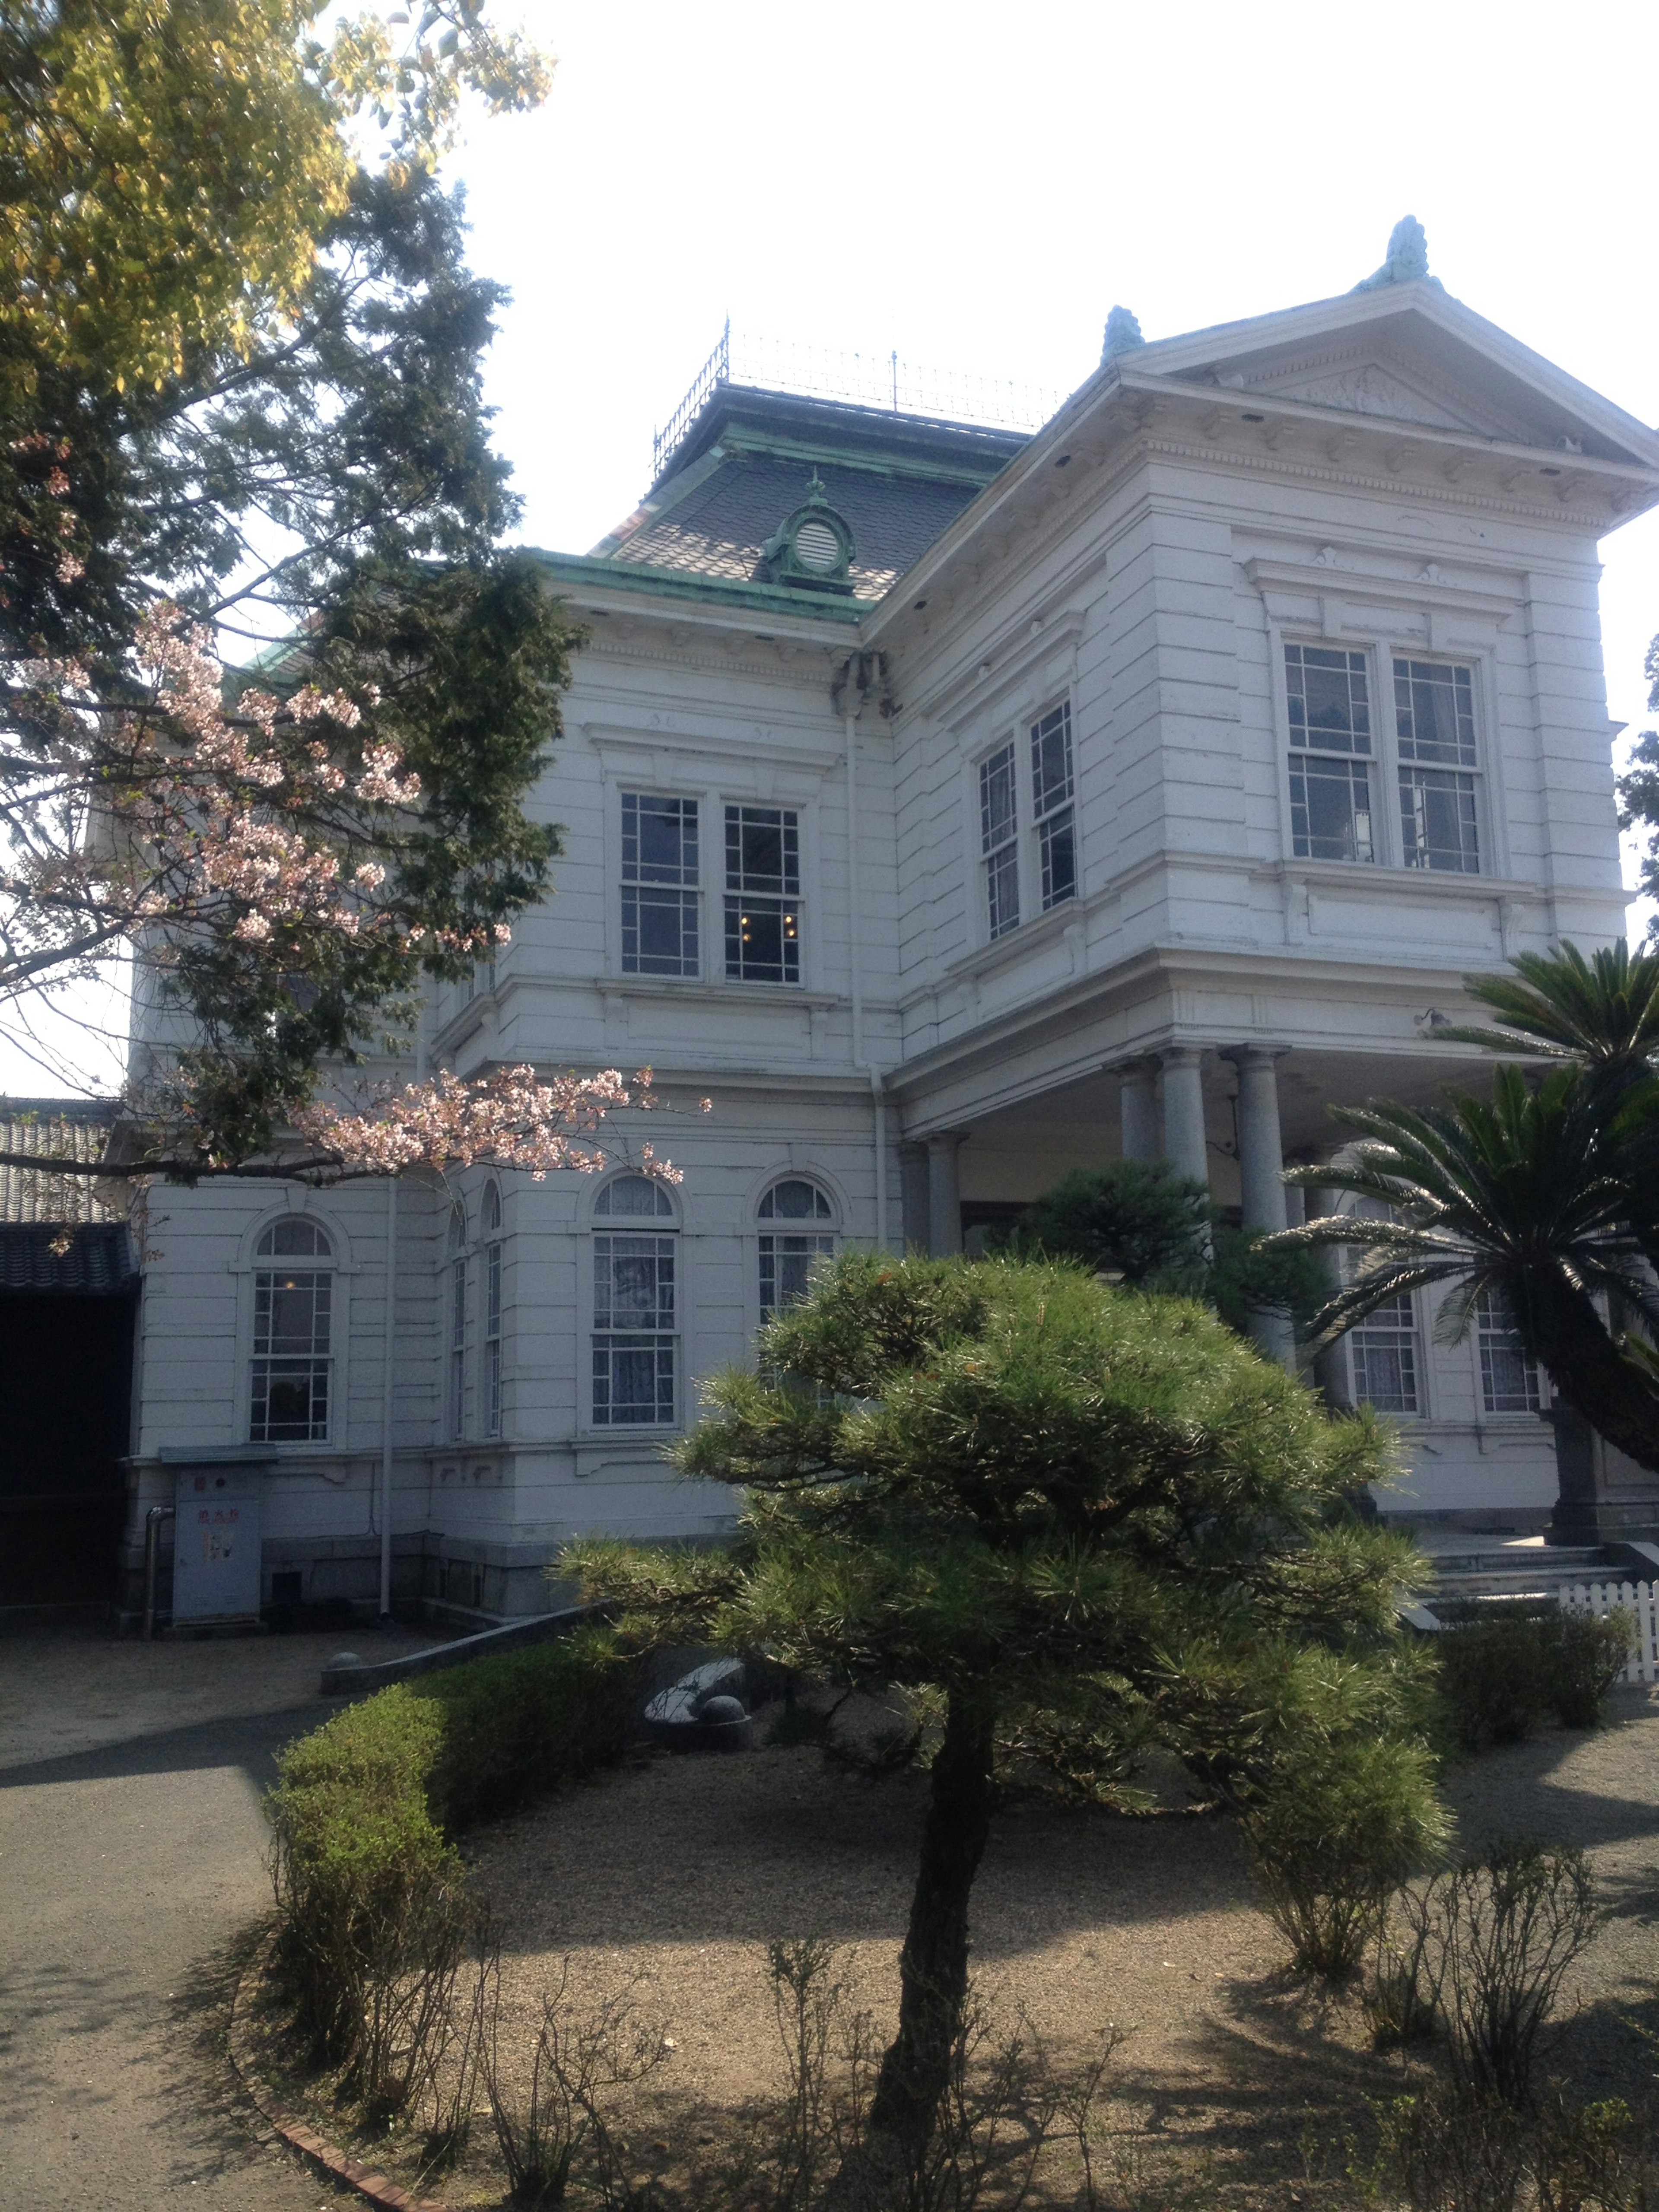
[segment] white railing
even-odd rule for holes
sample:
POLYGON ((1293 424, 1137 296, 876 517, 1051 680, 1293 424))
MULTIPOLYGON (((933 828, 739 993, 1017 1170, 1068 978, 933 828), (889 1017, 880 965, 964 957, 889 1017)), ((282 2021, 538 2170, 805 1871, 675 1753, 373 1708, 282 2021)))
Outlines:
POLYGON ((1650 1684, 1659 1680, 1659 1583, 1607 1581, 1564 1583, 1558 1592, 1561 1609, 1575 1614, 1601 1618, 1618 1609, 1629 1615, 1633 1624, 1631 1658, 1620 1679, 1626 1684, 1650 1684))

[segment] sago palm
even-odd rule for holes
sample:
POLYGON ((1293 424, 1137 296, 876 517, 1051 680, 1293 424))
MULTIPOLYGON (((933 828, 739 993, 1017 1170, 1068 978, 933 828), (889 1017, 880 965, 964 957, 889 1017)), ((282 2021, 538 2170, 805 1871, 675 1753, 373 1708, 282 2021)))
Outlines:
POLYGON ((1626 1133, 1632 1121, 1653 1121, 1653 1078, 1633 1073, 1623 1066, 1554 1066, 1534 1087, 1515 1066, 1498 1068, 1491 1102, 1455 1093, 1443 1108, 1419 1110, 1389 1103, 1337 1110, 1338 1119, 1363 1133, 1337 1164, 1294 1171, 1287 1181, 1348 1192, 1376 1211, 1327 1217, 1285 1234, 1286 1244, 1361 1247, 1361 1264, 1315 1320, 1315 1334, 1328 1343, 1393 1299, 1419 1290, 1443 1291, 1436 1332, 1451 1341, 1463 1335, 1479 1301, 1490 1296, 1510 1316, 1527 1350, 1547 1371, 1557 1393, 1621 1451, 1659 1472, 1659 1389, 1652 1365, 1608 1328, 1600 1301, 1616 1320, 1659 1323, 1642 1237, 1632 1221, 1626 1133))

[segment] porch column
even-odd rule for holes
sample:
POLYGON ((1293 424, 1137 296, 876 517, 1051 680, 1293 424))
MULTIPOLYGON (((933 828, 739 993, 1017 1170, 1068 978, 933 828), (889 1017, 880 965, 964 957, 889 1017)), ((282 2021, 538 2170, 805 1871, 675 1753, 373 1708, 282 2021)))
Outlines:
MULTIPOLYGON (((1289 1224, 1285 1188, 1280 1180, 1283 1161, 1275 1063, 1284 1048, 1250 1044, 1233 1048, 1227 1053, 1238 1069, 1238 1152, 1241 1175, 1242 1221, 1245 1231, 1264 1234, 1283 1231, 1289 1224)), ((1265 1354, 1287 1365, 1294 1365, 1294 1331, 1287 1316, 1259 1310, 1250 1315, 1251 1334, 1265 1354)))
POLYGON ((937 1258, 960 1255, 963 1249, 957 1154, 967 1132, 957 1131, 932 1135, 927 1139, 929 1242, 930 1256, 937 1258))
POLYGON ((1263 1233, 1280 1231, 1289 1226, 1285 1188, 1280 1179, 1283 1160, 1275 1064, 1285 1048, 1245 1044, 1229 1053, 1238 1068, 1238 1132, 1243 1226, 1263 1233))
POLYGON ((1121 1152, 1125 1160, 1156 1160, 1159 1152, 1156 1096, 1157 1062, 1150 1058, 1127 1063, 1119 1071, 1121 1081, 1121 1152))
POLYGON ((1164 1080, 1163 1150, 1164 1157, 1177 1172, 1209 1188, 1209 1170, 1201 1081, 1201 1053, 1196 1047, 1174 1047, 1161 1054, 1164 1080))
POLYGON ((902 1210, 902 1251, 907 1255, 924 1255, 927 1249, 929 1231, 929 1169, 926 1146, 915 1141, 906 1141, 900 1146, 902 1210))

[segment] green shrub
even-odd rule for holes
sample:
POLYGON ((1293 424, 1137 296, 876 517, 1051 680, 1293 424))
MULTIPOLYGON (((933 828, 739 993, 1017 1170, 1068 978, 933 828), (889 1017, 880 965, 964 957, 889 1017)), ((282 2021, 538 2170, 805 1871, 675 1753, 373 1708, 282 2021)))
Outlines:
POLYGON ((1425 1745, 1396 1735, 1353 1736, 1333 1741, 1311 1734, 1283 1747, 1246 1810, 1243 1824, 1272 1916, 1289 1942, 1297 1966, 1332 1978, 1343 1978, 1357 1966, 1393 1893, 1443 1843, 1447 1823, 1434 1791, 1431 1756, 1425 1745))
POLYGON ((1628 1662, 1633 1626, 1628 1614, 1618 1609, 1603 1620, 1559 1612, 1539 1625, 1543 1633, 1543 1676, 1547 1699, 1563 1726, 1576 1729, 1596 1727, 1603 1717, 1607 1697, 1628 1662))
POLYGON ((627 1745, 636 1701, 637 1662, 603 1628, 586 1630, 560 1642, 498 1655, 433 1674, 408 1686, 438 1708, 442 1717, 441 1741, 426 1780, 431 1814, 449 1833, 526 1803, 561 1785, 620 1759, 627 1745))
POLYGON ((1443 1704, 1451 1735, 1466 1753, 1522 1741, 1551 1714, 1569 1728, 1597 1725, 1609 1691, 1626 1662, 1630 1627, 1622 1613, 1598 1620, 1551 1609, 1541 1615, 1504 1613, 1450 1628, 1436 1640, 1443 1704))
POLYGON ((277 1911, 276 1962, 317 2061, 341 2068, 370 2106, 398 2110, 416 2085, 477 1911, 450 1836, 465 1825, 522 1803, 621 1755, 635 1697, 635 1663, 606 1630, 591 1630, 562 1642, 479 1660, 392 1686, 340 1712, 278 1754, 278 1783, 267 1796, 277 1911))

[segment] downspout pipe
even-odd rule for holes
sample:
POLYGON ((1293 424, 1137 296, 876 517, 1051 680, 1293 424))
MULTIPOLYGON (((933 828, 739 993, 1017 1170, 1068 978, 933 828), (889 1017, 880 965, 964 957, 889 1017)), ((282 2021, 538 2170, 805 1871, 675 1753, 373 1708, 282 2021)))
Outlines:
POLYGON ((845 664, 831 696, 841 705, 846 759, 849 980, 853 1063, 866 1073, 871 1091, 874 1137, 876 1243, 878 1250, 888 1249, 886 1109, 883 1075, 866 1054, 864 1032, 858 782, 857 778, 857 726, 866 696, 872 669, 871 656, 854 654, 845 664))
POLYGON ((383 1625, 390 1623, 392 1616, 392 1540, 397 1268, 398 1219, 398 1178, 394 1175, 386 1178, 385 1308, 383 1341, 382 1443, 380 1486, 380 1580, 379 1615, 383 1625))
POLYGON ((173 1506, 157 1504, 149 1508, 145 1517, 143 1638, 153 1641, 155 1634, 159 1556, 160 1526, 162 1521, 175 1516, 176 1509, 173 1506))

